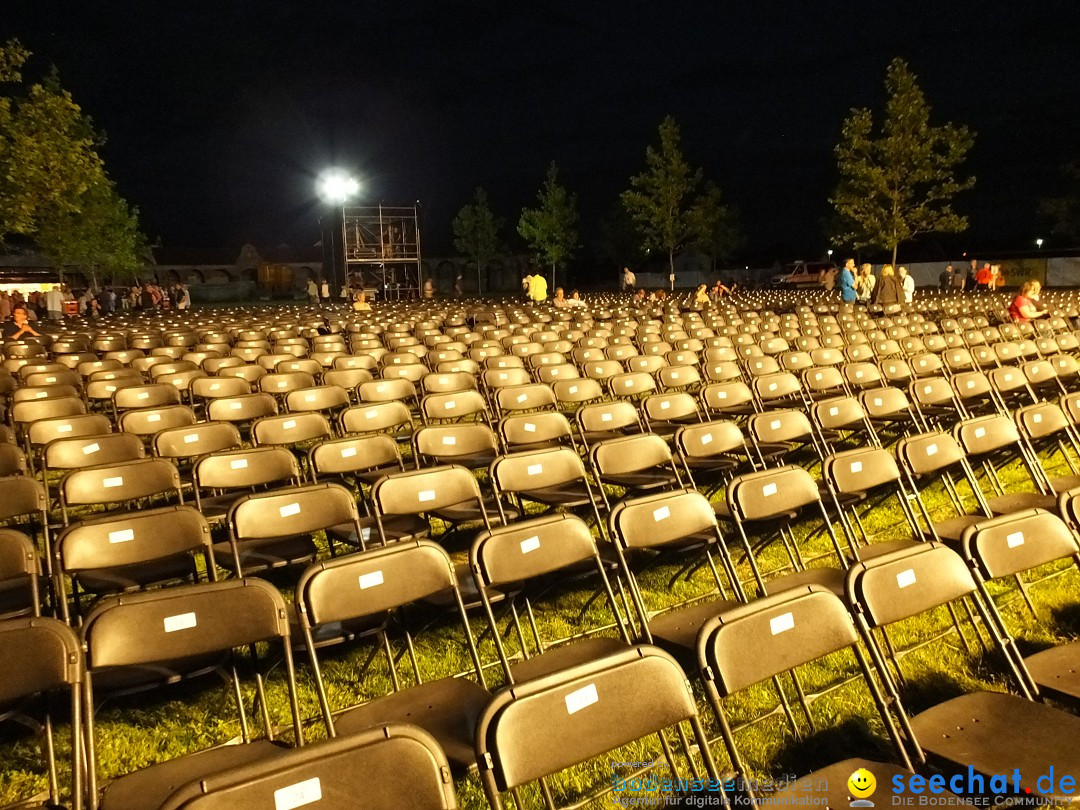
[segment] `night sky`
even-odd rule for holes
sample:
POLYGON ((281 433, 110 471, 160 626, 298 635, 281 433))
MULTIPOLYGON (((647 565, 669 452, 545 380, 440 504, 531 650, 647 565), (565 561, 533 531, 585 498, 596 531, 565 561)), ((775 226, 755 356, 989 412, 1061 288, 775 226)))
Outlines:
POLYGON ((0 37, 17 37, 35 53, 32 74, 56 64, 63 83, 109 137, 103 157, 122 194, 140 208, 146 234, 171 246, 310 245, 319 239, 313 178, 328 165, 344 166, 362 179, 365 202, 423 202, 427 254, 449 250, 451 217, 478 184, 487 187, 510 238, 521 206, 531 203, 552 158, 579 196, 585 240, 642 160, 664 114, 673 114, 682 126, 686 153, 741 209, 749 241, 745 261, 816 257, 828 246, 821 229, 836 176, 832 150, 849 107, 884 103, 884 68, 895 55, 910 60, 938 119, 967 123, 979 133, 968 167, 979 183, 957 203, 973 220, 968 235, 919 248, 930 253, 947 248, 1024 249, 1050 229, 1036 212, 1036 198, 1059 190, 1059 164, 1080 157, 1080 13, 1075 3, 1010 4, 998 9, 987 3, 691 3, 585 0, 574 2, 249 1, 104 3, 5 0, 0 17, 0 37))

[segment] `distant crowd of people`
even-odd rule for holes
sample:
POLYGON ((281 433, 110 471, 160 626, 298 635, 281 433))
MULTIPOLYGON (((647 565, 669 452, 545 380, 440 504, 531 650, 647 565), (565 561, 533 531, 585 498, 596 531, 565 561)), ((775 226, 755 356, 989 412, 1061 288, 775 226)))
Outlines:
POLYGON ((26 311, 28 321, 58 321, 79 317, 94 318, 108 316, 120 311, 185 310, 191 307, 190 293, 185 285, 178 283, 166 288, 153 284, 116 289, 110 286, 99 290, 90 287, 76 296, 66 284, 56 285, 45 291, 33 291, 24 296, 18 289, 11 292, 0 291, 0 322, 13 321, 16 308, 21 307, 26 311))

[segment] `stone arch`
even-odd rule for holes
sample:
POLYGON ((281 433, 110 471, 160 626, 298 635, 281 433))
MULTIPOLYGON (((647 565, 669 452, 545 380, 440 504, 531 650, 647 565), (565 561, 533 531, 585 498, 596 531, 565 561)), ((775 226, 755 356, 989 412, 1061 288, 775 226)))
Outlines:
POLYGON ((183 275, 185 284, 202 284, 206 282, 205 276, 202 270, 198 268, 193 267, 185 270, 183 275))
POLYGON ((206 270, 204 274, 205 283, 210 284, 227 284, 232 280, 229 273, 226 269, 218 267, 206 270))

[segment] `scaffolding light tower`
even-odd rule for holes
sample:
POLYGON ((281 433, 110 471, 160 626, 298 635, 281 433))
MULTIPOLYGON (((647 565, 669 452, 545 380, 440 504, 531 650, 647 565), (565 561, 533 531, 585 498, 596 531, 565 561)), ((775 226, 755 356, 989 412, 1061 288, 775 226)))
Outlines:
POLYGON ((419 297, 422 285, 421 254, 419 222, 419 203, 406 206, 342 206, 342 221, 346 282, 350 295, 357 290, 374 291, 382 299, 397 299, 419 297))

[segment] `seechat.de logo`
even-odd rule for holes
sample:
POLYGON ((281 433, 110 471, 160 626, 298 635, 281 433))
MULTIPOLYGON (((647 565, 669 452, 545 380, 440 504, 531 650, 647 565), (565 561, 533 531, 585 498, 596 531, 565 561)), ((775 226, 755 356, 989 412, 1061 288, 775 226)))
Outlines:
POLYGON ((852 800, 849 805, 851 808, 872 807, 876 806, 869 799, 874 793, 877 786, 875 777, 870 771, 864 768, 860 768, 849 777, 847 784, 852 800))

